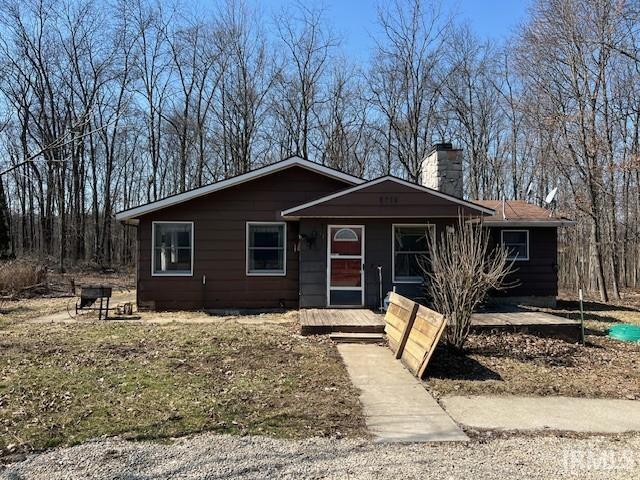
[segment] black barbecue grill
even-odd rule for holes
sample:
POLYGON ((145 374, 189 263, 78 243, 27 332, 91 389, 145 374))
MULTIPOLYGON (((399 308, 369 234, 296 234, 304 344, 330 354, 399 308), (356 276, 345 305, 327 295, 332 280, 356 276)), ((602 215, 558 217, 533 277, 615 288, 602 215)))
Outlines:
POLYGON ((76 303, 76 316, 79 311, 98 311, 99 315, 98 319, 100 320, 108 318, 110 298, 112 294, 112 287, 97 285, 81 286, 80 298, 76 303))

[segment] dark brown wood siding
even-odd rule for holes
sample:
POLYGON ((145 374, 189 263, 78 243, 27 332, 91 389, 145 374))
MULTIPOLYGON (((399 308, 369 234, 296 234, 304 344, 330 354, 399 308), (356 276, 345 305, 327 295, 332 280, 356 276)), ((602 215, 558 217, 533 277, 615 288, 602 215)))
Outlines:
MULTIPOLYGON (((365 225, 365 306, 377 309, 380 301, 377 265, 382 265, 383 295, 395 287, 398 294, 420 301, 424 295, 421 285, 409 283, 392 283, 392 224, 418 224, 431 223, 435 224, 438 237, 448 225, 457 225, 457 218, 422 218, 405 219, 349 219, 345 221, 334 219, 300 219, 300 233, 307 237, 317 239, 310 245, 306 242, 300 242, 300 308, 318 308, 327 306, 327 225, 351 224, 349 225, 365 225)), ((518 286, 504 291, 496 292, 493 296, 557 296, 557 241, 555 228, 530 228, 530 261, 515 263, 516 272, 507 280, 519 282, 518 286)), ((492 228, 490 233, 493 244, 500 241, 500 229, 492 228)))
POLYGON ((142 216, 138 228, 138 301, 160 310, 192 309, 254 308, 258 309, 279 307, 296 308, 298 304, 298 254, 295 248, 298 236, 298 222, 287 222, 287 249, 286 276, 260 277, 246 275, 246 221, 281 221, 280 211, 350 186, 345 183, 299 167, 292 168, 142 216), (193 277, 152 276, 151 271, 152 221, 194 221, 194 254, 193 277), (206 275, 206 284, 202 283, 206 275))
POLYGON ((412 283, 392 283, 392 224, 435 224, 438 237, 448 225, 457 225, 457 218, 423 218, 381 219, 350 219, 343 221, 332 219, 300 219, 300 233, 307 237, 316 239, 311 246, 306 242, 300 242, 300 308, 327 307, 327 225, 347 224, 352 225, 365 225, 365 306, 376 309, 380 304, 378 264, 382 266, 383 296, 395 286, 398 294, 417 300, 423 296, 421 284, 412 283))
MULTIPOLYGON (((558 283, 557 228, 553 227, 540 228, 513 227, 515 230, 529 230, 529 261, 514 261, 515 272, 507 278, 507 282, 517 282, 517 286, 494 293, 493 296, 504 297, 557 296, 558 290, 558 283)), ((501 231, 504 229, 492 227, 490 232, 492 244, 499 244, 501 240, 501 231)))
POLYGON ((460 214, 477 216, 482 215, 479 211, 459 204, 450 200, 400 184, 389 180, 382 182, 319 204, 305 208, 294 213, 291 215, 305 217, 385 217, 393 218, 426 217, 456 217, 460 214))

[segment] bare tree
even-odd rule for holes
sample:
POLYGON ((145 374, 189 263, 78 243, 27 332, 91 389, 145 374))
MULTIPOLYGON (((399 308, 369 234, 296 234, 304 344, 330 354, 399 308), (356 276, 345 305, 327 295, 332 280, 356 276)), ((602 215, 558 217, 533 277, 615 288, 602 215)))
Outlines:
POLYGON ((288 134, 285 138, 287 148, 291 153, 300 155, 304 158, 310 158, 310 144, 317 127, 313 111, 329 100, 322 88, 322 82, 331 59, 332 50, 337 46, 337 41, 323 21, 323 10, 310 8, 300 2, 298 6, 299 16, 293 15, 288 11, 282 13, 275 19, 280 39, 284 46, 284 54, 288 61, 281 71, 279 81, 279 106, 277 110, 281 119, 280 127, 288 134))
POLYGON ((501 117, 499 110, 499 98, 494 92, 495 74, 495 62, 496 52, 489 43, 481 43, 467 25, 454 31, 449 40, 450 44, 446 54, 451 66, 446 78, 443 82, 443 99, 460 131, 461 143, 465 151, 468 192, 471 198, 504 198, 504 185, 500 153, 497 144, 502 126, 499 121, 501 117))
POLYGON ((501 246, 490 246, 488 230, 480 224, 472 223, 464 218, 459 218, 457 228, 447 229, 439 239, 433 233, 429 238, 429 254, 421 259, 420 263, 425 279, 425 294, 435 310, 442 314, 447 321, 445 340, 451 346, 457 349, 462 349, 470 331, 472 314, 491 290, 498 290, 505 287, 505 280, 511 271, 513 262, 507 261, 509 252, 501 246))
POLYGON ((223 176, 230 176, 247 172, 254 166, 256 157, 264 158, 268 153, 264 138, 268 135, 264 131, 268 110, 268 102, 275 80, 277 68, 273 67, 274 59, 269 55, 266 40, 259 24, 256 20, 258 16, 256 11, 250 9, 243 3, 230 2, 220 16, 218 29, 223 35, 224 46, 219 47, 227 53, 220 58, 221 84, 215 109, 218 122, 218 135, 222 148, 221 167, 223 176))
POLYGON ((162 185, 160 179, 167 174, 161 171, 162 146, 162 120, 169 86, 171 63, 171 58, 166 46, 166 32, 170 16, 158 6, 148 4, 141 0, 135 0, 134 8, 128 13, 133 16, 134 27, 135 63, 136 74, 141 80, 141 87, 138 91, 143 100, 140 105, 141 111, 144 116, 147 135, 147 148, 150 167, 150 174, 146 188, 147 194, 147 201, 157 200, 160 193, 159 189, 162 185))
POLYGON ((363 94, 364 88, 362 76, 357 74, 356 68, 348 64, 346 58, 333 68, 327 95, 328 99, 323 109, 317 109, 314 113, 320 134, 316 147, 320 153, 321 162, 334 168, 360 176, 364 176, 373 156, 374 146, 372 138, 375 133, 371 130, 369 123, 369 104, 363 94))
POLYGON ((375 55, 374 66, 370 75, 370 85, 372 102, 387 124, 381 131, 387 135, 389 164, 392 158, 400 165, 410 180, 417 182, 420 177, 421 163, 434 140, 443 78, 442 70, 447 68, 442 61, 451 21, 443 14, 439 3, 416 0, 405 2, 396 0, 385 10, 379 12, 379 21, 384 33, 384 39, 378 42, 375 55))

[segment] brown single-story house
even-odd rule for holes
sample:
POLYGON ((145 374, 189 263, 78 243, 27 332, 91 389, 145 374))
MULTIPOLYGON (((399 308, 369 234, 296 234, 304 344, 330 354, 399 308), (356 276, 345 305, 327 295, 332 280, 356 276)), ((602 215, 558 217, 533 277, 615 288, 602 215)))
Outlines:
POLYGON ((326 307, 380 307, 382 297, 395 288, 398 293, 413 298, 422 297, 422 282, 417 259, 427 251, 425 232, 434 228, 437 235, 460 218, 482 219, 484 227, 490 229, 493 241, 507 245, 515 259, 518 286, 500 294, 506 299, 536 303, 553 303, 557 294, 557 228, 567 222, 534 205, 513 201, 471 201, 462 199, 462 155, 449 144, 438 144, 423 162, 422 182, 420 186, 392 176, 365 180, 298 157, 292 157, 244 174, 117 213, 116 220, 137 227, 137 299, 139 307, 162 310, 185 309, 256 309, 326 307))

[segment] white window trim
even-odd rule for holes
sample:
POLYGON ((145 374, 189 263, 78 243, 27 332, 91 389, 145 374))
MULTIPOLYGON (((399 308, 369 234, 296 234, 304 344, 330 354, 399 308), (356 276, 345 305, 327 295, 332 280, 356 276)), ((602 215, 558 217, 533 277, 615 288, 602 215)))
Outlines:
POLYGON ((530 234, 528 229, 501 229, 501 245, 505 247, 504 236, 504 232, 526 232, 526 258, 518 257, 519 256, 513 257, 509 256, 506 260, 513 261, 530 261, 530 234))
POLYGON ((246 276, 278 277, 286 276, 287 266, 287 227, 286 222, 253 221, 247 221, 246 224, 245 247, 245 258, 246 276), (283 249, 283 271, 254 272, 250 272, 249 265, 249 231, 251 225, 282 225, 284 230, 283 249))
POLYGON ((193 276, 194 264, 194 253, 195 249, 194 238, 194 221, 154 221, 152 222, 151 263, 151 275, 154 277, 186 277, 193 276), (155 224, 176 224, 191 225, 191 236, 190 240, 191 252, 191 267, 190 272, 155 272, 155 224))
POLYGON ((435 233, 436 224, 428 223, 422 224, 392 224, 392 233, 391 237, 392 249, 392 284, 421 284, 423 281, 423 279, 417 280, 418 279, 408 280, 410 279, 400 280, 396 279, 395 270, 395 233, 396 227, 426 227, 430 229, 435 233))
POLYGON ((327 307, 345 308, 351 308, 358 307, 358 305, 331 305, 331 290, 340 291, 353 291, 360 290, 361 294, 361 302, 360 307, 365 306, 365 271, 363 267, 365 260, 365 225, 352 225, 354 224, 345 225, 327 224, 327 246, 326 244, 327 254, 326 277, 326 303, 327 307), (331 287, 331 259, 359 259, 361 266, 361 287, 331 287), (337 255, 331 253, 331 242, 332 238, 330 233, 332 228, 361 228, 361 250, 360 255, 337 255))

